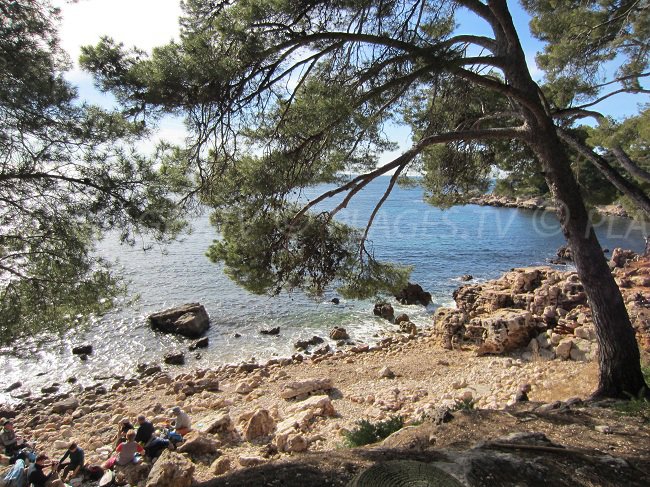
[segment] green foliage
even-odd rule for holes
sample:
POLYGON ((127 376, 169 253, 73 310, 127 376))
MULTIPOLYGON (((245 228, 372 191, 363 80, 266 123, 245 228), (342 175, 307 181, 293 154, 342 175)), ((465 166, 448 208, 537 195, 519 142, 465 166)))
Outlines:
POLYGON ((450 408, 451 412, 458 411, 472 411, 475 407, 476 401, 472 398, 467 398, 463 399, 455 399, 454 404, 450 408))
POLYGON ((177 149, 163 144, 150 156, 141 156, 132 148, 138 137, 147 132, 142 124, 128 121, 119 114, 77 102, 75 90, 63 77, 69 62, 58 45, 56 26, 58 11, 47 1, 18 0, 1 5, 4 20, 0 25, 0 155, 0 306, 0 341, 7 341, 18 335, 46 329, 61 329, 71 325, 70 315, 103 312, 123 290, 123 285, 110 273, 110 266, 95 255, 94 243, 107 231, 117 231, 124 242, 134 244, 136 234, 148 233, 153 239, 164 241, 174 237, 185 226, 173 193, 185 191, 190 185, 185 168, 178 163, 177 149))
MULTIPOLYGON (((499 30, 491 38, 459 34, 456 2, 343 0, 303 2, 284 0, 241 0, 236 2, 184 1, 180 40, 155 49, 149 57, 105 37, 97 46, 83 48, 82 65, 93 73, 100 88, 117 96, 129 121, 146 121, 163 113, 184 114, 191 136, 186 151, 179 151, 172 160, 196 168, 201 177, 200 200, 213 210, 212 222, 221 233, 207 253, 213 261, 223 263, 229 277, 253 292, 274 294, 286 289, 301 288, 314 295, 335 284, 347 296, 366 296, 394 289, 406 282, 409 269, 376 260, 367 241, 367 230, 352 229, 336 221, 336 214, 379 175, 396 175, 369 218, 369 225, 394 186, 406 174, 416 173, 430 203, 446 207, 486 190, 495 167, 512 175, 499 189, 522 193, 546 189, 539 163, 529 145, 534 131, 555 123, 554 110, 570 105, 574 96, 599 91, 581 86, 592 80, 555 76, 548 107, 526 72, 515 34, 499 30), (380 155, 397 147, 390 135, 396 125, 411 128, 413 146, 392 161, 382 161, 380 155), (303 195, 321 182, 335 186, 309 204, 303 195)), ((525 6, 541 15, 536 33, 561 43, 560 33, 549 34, 550 2, 528 0, 525 6)), ((491 2, 471 11, 494 25, 493 19, 508 23, 507 2, 491 2)), ((600 183, 584 168, 579 168, 585 185, 600 183)))
POLYGON ((383 291, 395 292, 405 286, 411 269, 375 261, 372 257, 359 258, 359 231, 350 227, 330 220, 327 214, 306 214, 298 219, 294 217, 300 210, 295 204, 274 211, 247 212, 247 208, 234 208, 219 210, 212 214, 212 221, 219 229, 221 238, 213 242, 208 251, 208 257, 215 262, 223 262, 226 266, 226 272, 234 281, 254 293, 277 294, 283 290, 304 289, 308 294, 320 295, 328 284, 340 278, 345 282, 338 291, 345 297, 371 297, 383 291))
MULTIPOLYGON (((617 75, 622 78, 642 73, 647 70, 649 61, 647 40, 650 36, 650 24, 645 3, 632 0, 591 0, 587 1, 523 0, 523 4, 533 17, 530 25, 532 33, 545 43, 544 52, 537 55, 536 62, 544 69, 549 81, 546 87, 547 97, 560 107, 567 107, 576 96, 592 96, 598 92, 597 82, 602 75, 602 64, 616 59, 619 64, 617 75)), ((625 86, 632 89, 640 87, 638 78, 633 76, 622 81, 625 86)))
POLYGON ((345 441, 347 446, 352 447, 356 447, 365 445, 375 443, 386 438, 395 432, 403 428, 404 422, 402 416, 395 416, 383 421, 373 423, 367 420, 361 420, 357 422, 357 427, 345 434, 345 441))

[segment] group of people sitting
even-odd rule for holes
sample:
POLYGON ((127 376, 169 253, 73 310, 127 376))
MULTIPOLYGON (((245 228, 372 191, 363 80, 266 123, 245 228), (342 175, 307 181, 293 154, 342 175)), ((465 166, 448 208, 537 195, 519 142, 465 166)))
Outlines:
POLYGON ((143 414, 137 417, 137 430, 127 417, 120 421, 114 447, 114 454, 101 466, 86 466, 84 450, 75 443, 71 443, 59 461, 50 461, 46 454, 34 454, 33 448, 16 435, 11 420, 4 420, 0 438, 6 454, 14 466, 5 477, 5 485, 21 487, 29 485, 33 487, 65 487, 67 478, 101 476, 104 470, 113 469, 115 465, 125 466, 131 463, 139 463, 144 455, 153 460, 158 457, 165 448, 175 448, 176 444, 182 441, 185 434, 191 430, 191 418, 179 407, 174 407, 170 412, 174 419, 157 435, 155 426, 143 414))

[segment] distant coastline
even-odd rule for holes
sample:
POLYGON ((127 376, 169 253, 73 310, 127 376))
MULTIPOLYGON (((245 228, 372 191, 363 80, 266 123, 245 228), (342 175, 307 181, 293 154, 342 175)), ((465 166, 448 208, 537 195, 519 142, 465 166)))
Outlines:
MULTIPOLYGON (((514 198, 489 194, 471 198, 468 203, 483 206, 501 207, 533 210, 556 211, 557 207, 550 201, 542 197, 532 197, 526 198, 522 197, 514 198)), ((620 204, 612 204, 608 205, 600 205, 593 208, 599 215, 606 216, 614 216, 622 218, 632 218, 620 204)))

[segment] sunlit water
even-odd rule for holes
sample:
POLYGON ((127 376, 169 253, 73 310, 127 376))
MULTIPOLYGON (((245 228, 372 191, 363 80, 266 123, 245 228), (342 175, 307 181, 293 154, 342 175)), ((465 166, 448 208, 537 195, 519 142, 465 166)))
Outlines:
MULTIPOLYGON (((4 372, 0 380, 0 391, 19 379, 36 394, 42 386, 58 382, 65 391, 67 378, 76 377, 83 386, 104 382, 108 376, 133 374, 137 362, 160 363, 165 352, 186 350, 186 368, 200 368, 255 358, 259 360, 292 354, 294 340, 318 335, 327 338, 330 329, 336 325, 345 327, 354 341, 374 342, 380 334, 395 329, 393 325, 372 315, 373 301, 342 301, 338 306, 329 301, 337 295, 333 289, 316 302, 298 293, 276 297, 254 296, 239 288, 226 277, 221 266, 210 263, 204 253, 216 234, 205 215, 193 222, 193 233, 180 242, 168 246, 165 252, 126 247, 109 237, 101 243, 100 250, 109 260, 118 260, 118 267, 131 283, 131 294, 141 296, 135 304, 120 307, 96 320, 87 329, 74 329, 62 337, 50 338, 38 337, 33 342, 17 344, 0 352, 0 363, 4 372), (187 350, 188 340, 152 331, 146 321, 147 314, 187 302, 201 302, 211 316, 210 347, 201 351, 200 360, 187 350), (86 362, 71 354, 71 347, 81 343, 92 343, 95 350, 86 362), (279 326, 282 332, 277 337, 261 335, 258 330, 279 326)), ((411 281, 419 283, 434 296, 430 307, 394 305, 397 313, 406 312, 418 326, 429 326, 434 308, 452 303, 451 293, 461 284, 459 277, 468 273, 478 280, 493 278, 513 267, 546 264, 564 240, 553 213, 466 205, 442 211, 423 203, 421 189, 397 187, 376 218, 370 235, 375 254, 380 259, 400 262, 414 267, 411 281)), ((646 230, 641 223, 611 217, 597 223, 597 232, 604 248, 623 247, 641 251, 646 230)), ((388 183, 388 178, 380 178, 358 195, 339 218, 362 226, 388 183)), ((0 394, 0 400, 9 398, 0 394)))

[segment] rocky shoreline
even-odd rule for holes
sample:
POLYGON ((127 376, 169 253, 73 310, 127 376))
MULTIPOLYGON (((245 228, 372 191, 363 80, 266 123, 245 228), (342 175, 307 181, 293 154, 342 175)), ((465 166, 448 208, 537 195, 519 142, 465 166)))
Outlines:
MULTIPOLYGON (((101 385, 64 394, 53 393, 45 398, 26 398, 20 406, 0 411, 1 416, 13 418, 19 434, 36 442, 38 449, 59 458, 69 442, 76 441, 85 449, 88 463, 99 464, 109 456, 119 419, 143 413, 157 426, 165 424, 169 408, 179 405, 193 417, 193 430, 179 451, 165 451, 152 467, 149 461, 123 469, 122 473, 131 485, 154 487, 201 485, 218 485, 221 479, 236 478, 242 471, 259 472, 304 456, 340 451, 346 433, 355 427, 359 419, 377 421, 400 415, 409 428, 444 428, 425 438, 426 448, 432 447, 431 437, 444 444, 454 426, 435 425, 442 408, 451 408, 460 400, 481 411, 498 411, 516 406, 523 390, 539 412, 563 408, 556 401, 587 396, 596 386, 595 340, 585 297, 576 274, 544 267, 512 270, 497 280, 462 286, 454 295, 458 307, 438 309, 433 323, 411 323, 407 316, 392 317, 396 332, 375 345, 356 345, 309 355, 299 353, 264 363, 246 362, 173 375, 155 366, 141 368, 138 378, 120 378, 109 387, 101 385)), ((611 269, 623 293, 642 349, 650 352, 650 260, 615 250, 611 269)), ((604 444, 619 444, 621 440, 601 423, 595 437, 604 444)), ((415 437, 398 432, 386 445, 399 444, 400 433, 413 442, 415 437)), ((634 430, 650 437, 647 425, 634 430)), ((598 421, 615 421, 605 414, 598 421)), ((360 460, 352 470, 356 472, 364 463, 360 460)), ((568 437, 568 443, 582 440, 568 437)))
MULTIPOLYGON (((519 197, 515 198, 489 194, 471 198, 467 203, 482 206, 500 207, 532 210, 551 211, 556 212, 557 208, 553 202, 541 197, 535 197, 527 198, 519 197)), ((609 205, 599 205, 594 208, 599 215, 608 216, 614 216, 622 218, 632 218, 620 204, 611 204, 609 205)))

